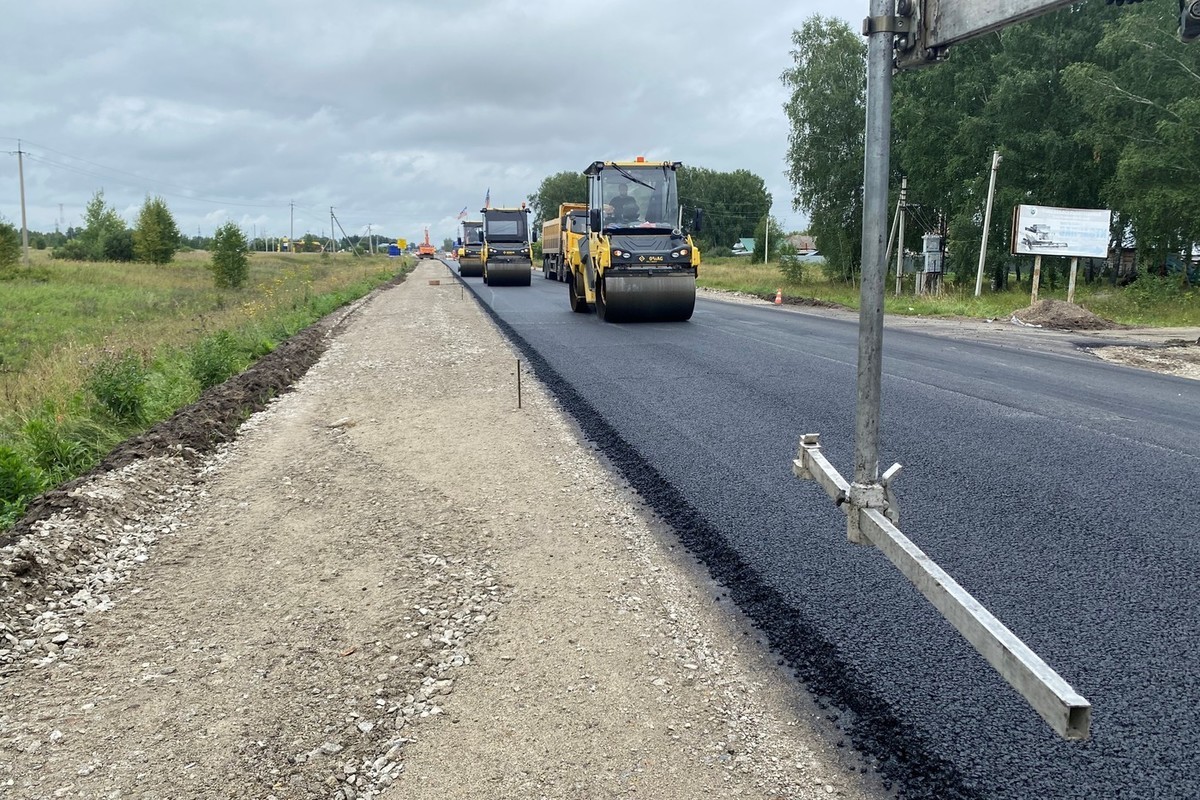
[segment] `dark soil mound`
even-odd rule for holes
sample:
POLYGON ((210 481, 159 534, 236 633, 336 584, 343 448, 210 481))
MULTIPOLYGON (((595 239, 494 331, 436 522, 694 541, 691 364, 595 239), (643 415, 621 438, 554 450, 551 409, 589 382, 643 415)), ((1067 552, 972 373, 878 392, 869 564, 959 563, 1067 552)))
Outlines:
MULTIPOLYGON (((849 307, 834 302, 821 300, 815 298, 788 296, 784 295, 782 298, 782 304, 835 309, 845 309, 849 307)), ((776 295, 772 293, 760 293, 753 294, 755 296, 773 303, 775 299, 776 295)))
POLYGON ((1101 330, 1126 328, 1126 326, 1101 318, 1081 306, 1054 299, 1044 299, 1027 308, 1016 311, 1013 315, 1019 321, 1027 324, 1062 330, 1101 330))

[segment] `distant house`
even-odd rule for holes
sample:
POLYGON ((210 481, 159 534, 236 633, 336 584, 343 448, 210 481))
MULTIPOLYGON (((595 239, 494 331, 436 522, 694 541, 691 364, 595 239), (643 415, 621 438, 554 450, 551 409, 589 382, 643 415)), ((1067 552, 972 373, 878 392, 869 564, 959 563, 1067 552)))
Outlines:
POLYGON ((753 254, 755 247, 755 240, 752 238, 740 238, 731 249, 733 255, 748 255, 753 254))
POLYGON ((787 237, 788 243, 792 245, 798 253, 803 254, 812 252, 817 250, 814 237, 802 234, 795 234, 787 237))

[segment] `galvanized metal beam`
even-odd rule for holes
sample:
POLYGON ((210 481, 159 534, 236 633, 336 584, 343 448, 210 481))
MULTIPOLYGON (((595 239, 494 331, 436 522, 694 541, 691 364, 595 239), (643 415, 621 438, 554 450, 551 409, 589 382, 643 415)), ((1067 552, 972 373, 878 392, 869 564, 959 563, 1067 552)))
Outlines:
MULTIPOLYGON (((814 480, 832 497, 849 519, 851 530, 876 547, 903 573, 930 602, 1059 735, 1068 740, 1085 740, 1090 735, 1091 703, 1079 694, 1053 669, 914 543, 906 537, 894 523, 894 503, 883 507, 858 505, 849 495, 851 487, 823 455, 817 434, 806 434, 801 440, 797 458, 793 462, 793 473, 798 477, 814 480)), ((890 480, 899 470, 894 466, 885 474, 890 480)))

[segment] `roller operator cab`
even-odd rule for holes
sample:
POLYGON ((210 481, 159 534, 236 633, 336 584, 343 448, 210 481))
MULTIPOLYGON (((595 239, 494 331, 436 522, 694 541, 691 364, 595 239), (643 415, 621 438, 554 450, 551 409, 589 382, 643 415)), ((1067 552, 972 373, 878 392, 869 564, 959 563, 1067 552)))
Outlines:
MULTIPOLYGON (((588 235, 580 241, 579 264, 569 279, 569 301, 573 310, 583 313, 594 307, 600 319, 608 322, 663 321, 686 321, 693 315, 700 256, 689 234, 683 233, 677 183, 678 162, 650 162, 640 159, 629 162, 594 162, 584 172, 588 179, 588 235)), ((698 232, 701 220, 698 211, 691 229, 698 232)))
POLYGON ((529 217, 530 209, 523 207, 519 208, 483 208, 483 241, 481 250, 482 272, 484 283, 491 286, 531 286, 532 266, 529 217))
POLYGON ((479 277, 483 274, 481 257, 483 242, 482 233, 483 221, 463 221, 457 254, 459 263, 459 274, 464 277, 479 277))

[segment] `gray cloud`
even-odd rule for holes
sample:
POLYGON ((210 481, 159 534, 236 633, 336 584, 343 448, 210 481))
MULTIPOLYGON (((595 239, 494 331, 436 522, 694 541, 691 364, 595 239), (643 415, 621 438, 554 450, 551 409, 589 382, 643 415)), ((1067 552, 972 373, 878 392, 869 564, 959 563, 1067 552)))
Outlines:
MULTIPOLYGON (((790 64, 790 32, 812 13, 859 20, 835 0, 664 3, 618 0, 597 4, 468 0, 455 3, 371 0, 343 3, 214 0, 188 6, 142 0, 69 0, 53 4, 27 3, 6 12, 6 28, 15 32, 0 55, 0 70, 10 77, 0 88, 0 149, 11 150, 23 139, 30 228, 54 229, 62 203, 64 225, 78 225, 86 202, 97 188, 131 221, 146 194, 163 194, 185 231, 206 231, 228 218, 273 235, 288 234, 290 202, 296 204, 296 233, 328 231, 330 205, 351 234, 370 224, 389 235, 413 238, 428 224, 436 241, 454 235, 459 210, 478 210, 489 187, 493 203, 520 203, 549 173, 581 169, 595 159, 647 155, 720 170, 748 169, 763 177, 775 199, 774 212, 789 227, 800 225, 783 172, 787 133, 779 74, 790 64)), ((15 157, 0 170, 0 215, 20 220, 15 157)))

